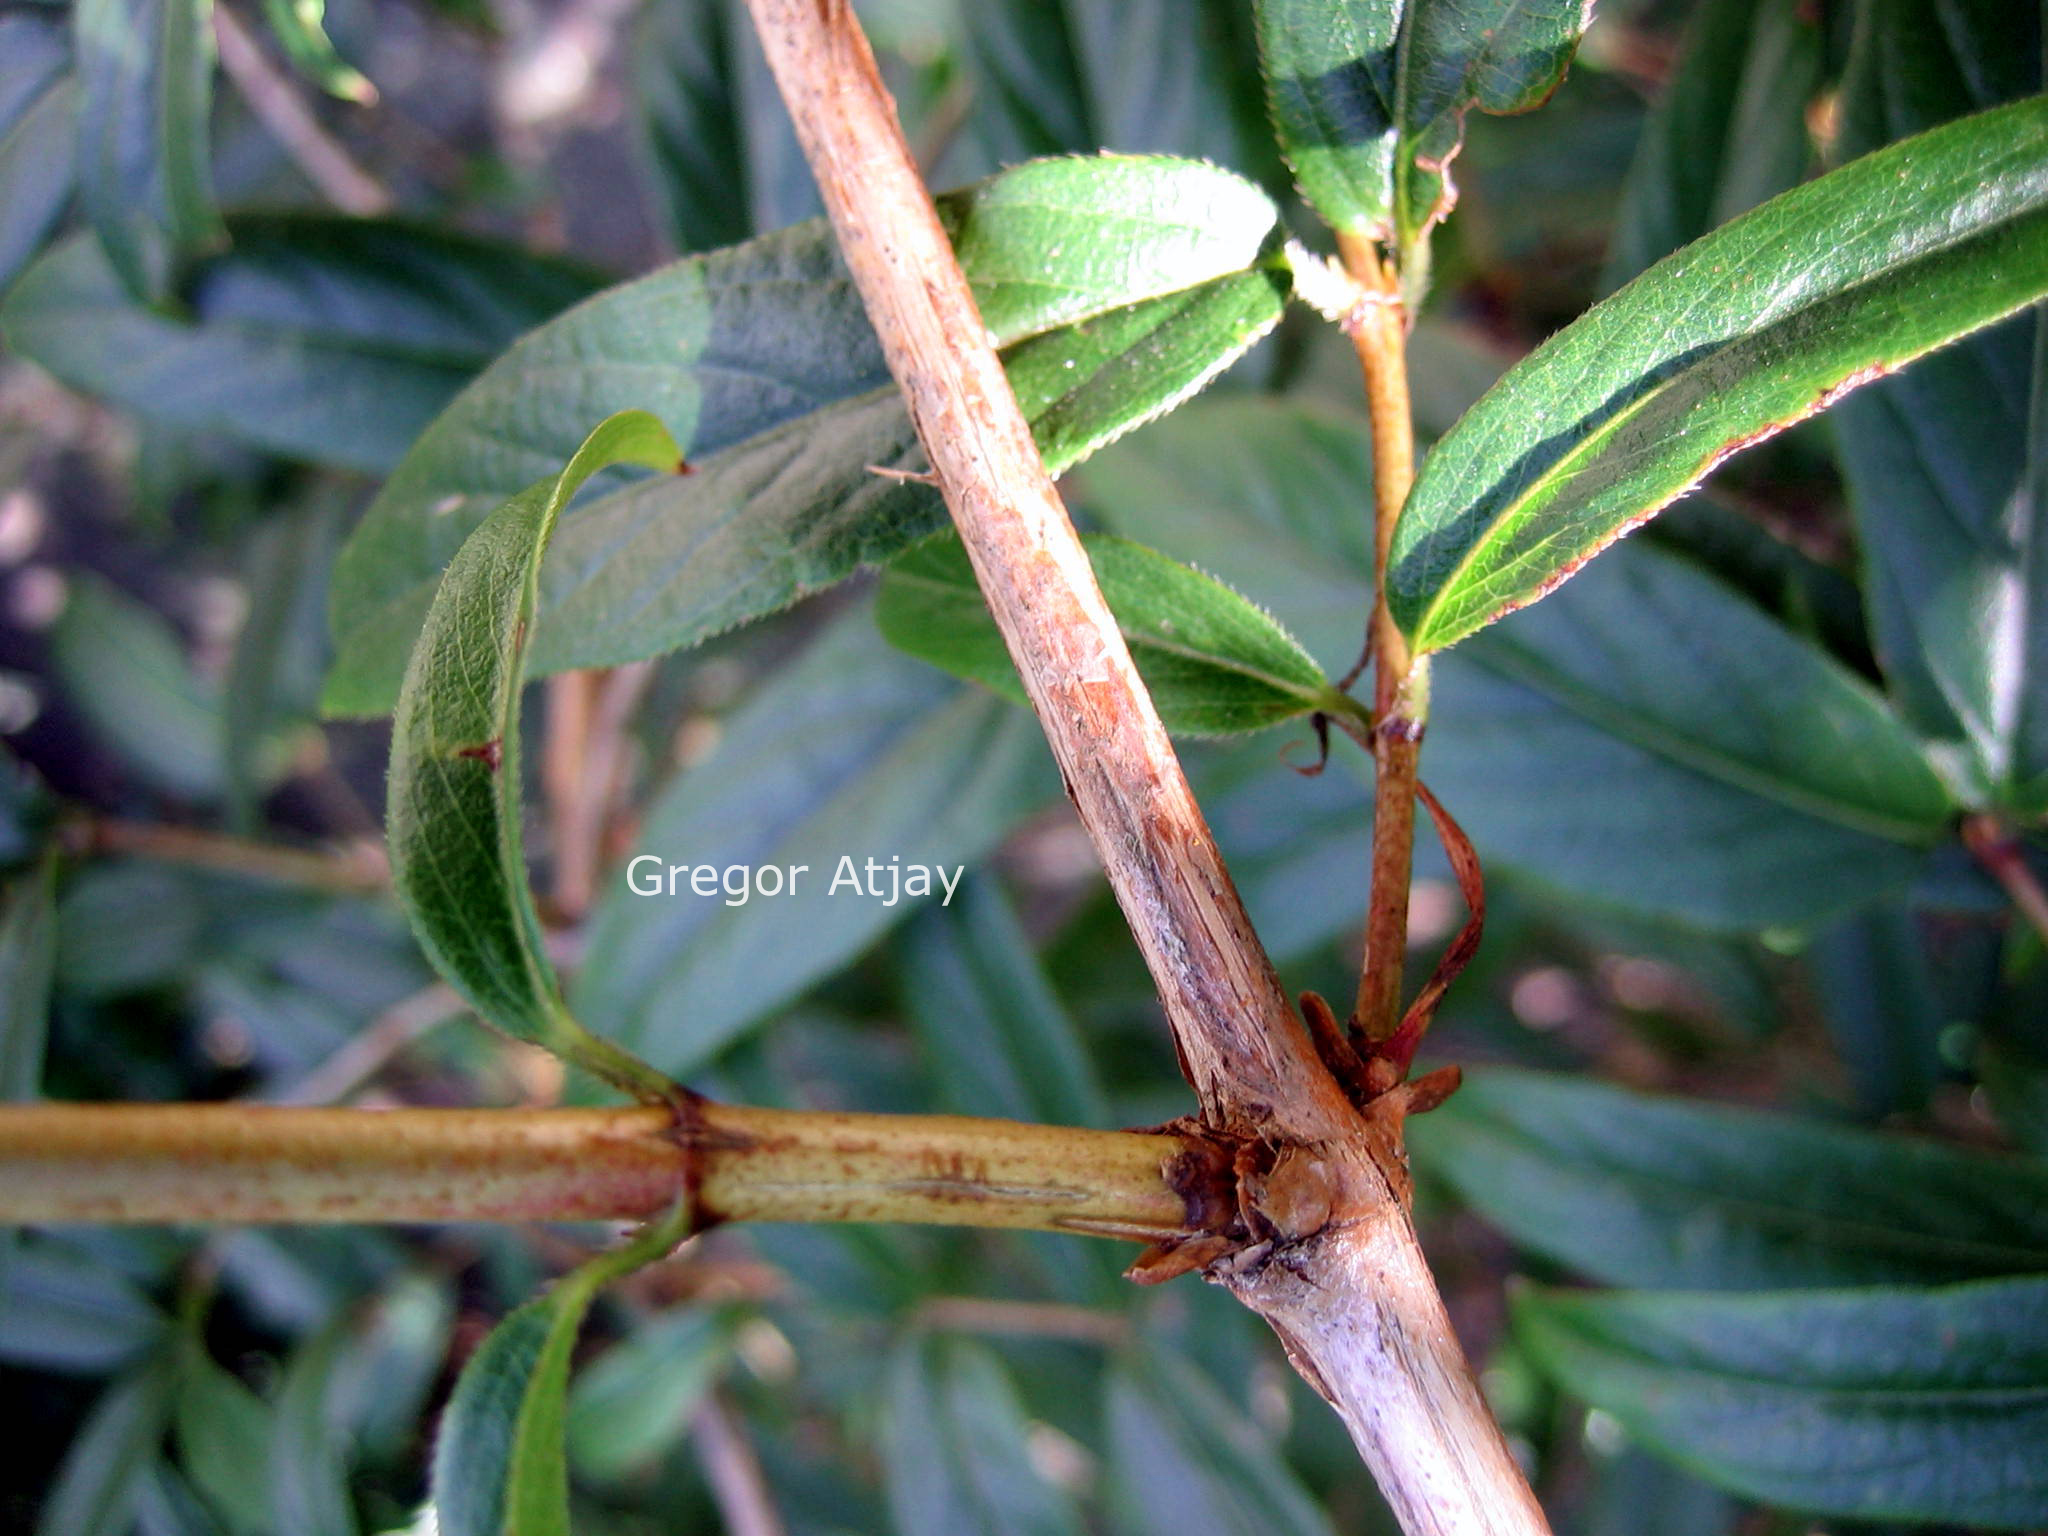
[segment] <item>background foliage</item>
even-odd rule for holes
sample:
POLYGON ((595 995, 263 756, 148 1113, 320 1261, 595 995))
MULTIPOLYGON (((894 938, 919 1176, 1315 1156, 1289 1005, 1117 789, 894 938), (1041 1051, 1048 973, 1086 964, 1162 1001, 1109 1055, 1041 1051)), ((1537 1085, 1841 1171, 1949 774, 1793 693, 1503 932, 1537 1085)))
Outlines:
MULTIPOLYGON (((0 1092, 16 1097, 514 1104, 599 1091, 462 1019, 376 883, 385 729, 346 717, 388 710, 436 573, 489 507, 561 465, 609 409, 656 408, 697 473, 596 485, 541 571, 537 671, 665 658, 528 700, 529 846, 576 1017, 712 1092, 753 1102, 991 1114, 1100 1126, 1158 1123, 1187 1106, 1142 970, 968 605, 944 675, 884 639, 926 636, 961 572, 943 543, 834 585, 941 524, 932 493, 863 468, 912 462, 902 415, 819 227, 813 193, 736 4, 547 8, 335 3, 324 35, 282 4, 258 44, 369 174, 388 210, 339 214, 262 119, 246 69, 215 82, 208 8, 188 0, 82 0, 0 9, 0 860, 0 1092), (829 865, 910 848, 977 869, 952 906, 635 900, 593 854, 829 865)), ((1424 775, 1477 841, 1493 882, 1489 939, 1431 1040, 1471 1081, 1412 1135, 1427 1242, 1486 1386, 1564 1531, 1710 1533, 2048 1524, 2048 1013, 2041 943, 1956 835, 1963 815, 2039 818, 2048 762, 2037 522, 2048 502, 2048 355, 2028 314, 1937 354, 1749 454, 1554 595, 1440 657, 1424 775)), ((596 1303, 566 1417, 578 1532, 734 1529, 732 1478, 756 1458, 789 1531, 1366 1532, 1388 1524, 1347 1442, 1246 1313, 1191 1282, 1139 1293, 1103 1245, 944 1231, 769 1229, 717 1233, 596 1303)), ((1286 718, 1357 653, 1367 575, 1365 435, 1349 348, 1280 292, 1277 240, 1315 234, 1267 129, 1250 8, 1235 2, 862 4, 934 185, 969 187, 947 213, 1042 439, 1086 523, 1227 579, 1300 638, 1294 650, 1231 608, 1265 660, 1227 724, 1286 718), (1200 157, 1235 174, 1132 162, 1122 264, 1044 267, 1105 212, 1094 177, 1025 159, 1109 149, 1200 157), (1204 397, 1105 447, 1120 422, 1174 403, 1244 351, 1204 397)), ((31 1231, 0 1249, 0 1374, 20 1446, 0 1474, 0 1524, 46 1532, 383 1532, 417 1527, 434 1418, 483 1333, 602 1234, 475 1230, 31 1231)), ((1433 438, 1538 340, 1662 256, 1827 166, 2040 88, 2040 18, 2016 0, 1613 4, 1540 117, 1473 120, 1413 357, 1419 416, 1433 438)), ((1205 805, 1289 983, 1345 995, 1364 905, 1366 797, 1353 756, 1313 781, 1279 770, 1284 732, 1185 747, 1205 805)), ((1445 870, 1425 864, 1415 942, 1440 943, 1457 911, 1445 870)), ((1350 194, 1336 163, 1303 175, 1327 213, 1350 194)), ((1140 600, 1185 581, 1125 552, 1140 600)))

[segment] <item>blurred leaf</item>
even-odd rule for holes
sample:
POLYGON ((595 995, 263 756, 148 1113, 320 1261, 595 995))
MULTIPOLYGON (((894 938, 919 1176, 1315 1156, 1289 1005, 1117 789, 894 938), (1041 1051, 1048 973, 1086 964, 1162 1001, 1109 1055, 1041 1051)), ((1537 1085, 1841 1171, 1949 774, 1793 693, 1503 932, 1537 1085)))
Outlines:
POLYGON ((188 1336, 180 1341, 173 1425, 180 1468, 210 1513, 231 1536, 273 1536, 268 1470, 274 1463, 272 1414, 268 1405, 231 1373, 212 1361, 199 1337, 188 1336))
POLYGON ((156 1458, 170 1418, 177 1376, 167 1355, 158 1355, 112 1384, 99 1398, 67 1454, 43 1503, 35 1536, 111 1536, 127 1530, 143 1479, 156 1458))
MULTIPOLYGON (((1082 541, 1106 599, 1169 731, 1207 737, 1262 729, 1340 702, 1316 663, 1272 617, 1222 583, 1142 545, 1105 535, 1087 535, 1082 541)), ((922 542, 890 562, 877 601, 876 618, 883 635, 900 649, 966 680, 980 682, 1020 705, 1029 703, 958 535, 948 531, 922 542)))
POLYGON ((193 674, 180 638, 156 612, 96 577, 82 572, 71 575, 66 607, 50 633, 52 666, 67 699, 133 772, 161 790, 183 798, 207 802, 221 794, 224 780, 220 694, 193 674))
POLYGON ((376 91, 367 79, 339 56, 325 30, 325 0, 264 0, 264 13, 272 34, 295 69, 330 95, 364 105, 376 100, 376 91))
POLYGON ((1613 1284, 1728 1289, 1961 1279, 2048 1268, 2048 1164, 1761 1112, 1639 1095, 1605 1085, 1500 1068, 1473 1071, 1455 1100, 1414 1128, 1411 1140, 1418 1168, 1451 1184, 1462 1199, 1527 1247, 1592 1278, 1613 1284))
POLYGON ((1938 1038, 1948 1022, 1929 977, 1923 936, 1911 912, 1900 902, 1884 902, 1844 919, 1817 935, 1806 956, 1823 1020, 1855 1088, 1859 1107, 1871 1117, 1923 1110, 1943 1071, 1938 1038))
POLYGON ((15 1247, 0 1275, 0 1359, 29 1368, 83 1375, 99 1375, 128 1367, 163 1339, 167 1319, 139 1288, 100 1257, 45 1236, 29 1236, 15 1247))
POLYGON ((339 534, 340 501, 328 498, 272 517, 256 530, 248 543, 247 612, 236 640, 225 681, 222 716, 231 810, 243 826, 254 826, 262 793, 290 767, 290 753, 298 735, 314 721, 327 652, 324 605, 329 573, 339 534))
POLYGON ((559 1280, 546 1295, 518 1309, 493 1329, 464 1366, 439 1428, 432 1465, 432 1494, 438 1536, 570 1536, 565 1435, 566 1403, 572 1350, 591 1301, 605 1284, 665 1255, 687 1232, 689 1210, 681 1206, 559 1280))
POLYGON ((75 61, 78 78, 78 180, 83 208, 122 286, 138 301, 151 302, 163 297, 177 263, 228 238, 213 200, 209 127, 213 57, 210 0, 78 0, 73 9, 75 61))
POLYGON ((390 1460, 414 1438, 418 1419, 439 1376, 447 1351, 455 1306, 446 1281, 433 1273, 403 1276, 376 1298, 369 1316, 357 1324, 348 1348, 337 1354, 324 1406, 329 1420, 368 1461, 390 1460))
POLYGON ((1463 145, 1466 115, 1474 108, 1493 114, 1523 113, 1545 102, 1562 77, 1591 13, 1579 0, 1415 0, 1405 7, 1385 0, 1259 0, 1259 35, 1273 120, 1307 200, 1338 231, 1390 239, 1406 252, 1447 213, 1457 194, 1447 169, 1463 145))
POLYGON ((904 1008, 917 1033, 939 1098, 952 1112, 1040 1123, 1103 1127, 1110 1125, 1101 1087, 1075 1025, 1055 994, 1011 906, 994 880, 975 874, 948 904, 929 904, 905 925, 898 947, 904 1008))
POLYGON ((62 20, 23 10, 0 15, 0 293, 4 293, 56 226, 72 196, 75 169, 77 84, 69 69, 69 49, 62 20))
POLYGON ((687 1435, 695 1411, 728 1361, 733 1318, 716 1311, 682 1307, 645 1323, 596 1358, 578 1376, 569 1397, 566 1427, 569 1460, 579 1474, 601 1481, 618 1481, 638 1472, 687 1435))
POLYGON ((1571 1294, 1529 1290, 1514 1297, 1514 1328, 1538 1359, 1568 1390, 1613 1416, 1636 1438, 1708 1480, 1752 1498, 1801 1509, 1853 1517, 2014 1528, 2038 1526, 2048 1508, 2048 1465, 2038 1453, 2048 1434, 2048 1280, 2032 1277, 1922 1290, 1781 1293, 1739 1297, 1571 1294))
POLYGON ((1027 813, 1057 795, 1056 781, 1033 720, 986 694, 951 683, 886 646, 863 607, 835 623, 723 724, 719 747, 658 795, 641 828, 633 856, 714 869, 806 866, 794 892, 776 896, 668 894, 640 896, 622 883, 606 891, 591 921, 589 946, 571 995, 577 1017, 678 1076, 705 1062, 736 1035, 854 959, 916 904, 890 897, 889 865, 969 866, 1027 813), (879 897, 830 889, 844 858, 864 883, 870 859, 881 872, 879 897))
MULTIPOLYGON (((1423 773, 1487 858, 1527 872, 1551 886, 1727 930, 1816 921, 1909 881, 1951 810, 1913 740, 1866 684, 1709 577, 1664 551, 1639 544, 1616 552, 1553 600, 1434 662, 1432 724, 1423 773)), ((1210 570, 1274 612, 1334 672, 1347 664, 1361 640, 1368 564, 1363 518, 1351 511, 1370 475, 1358 427, 1280 403, 1215 399, 1180 412, 1092 462, 1082 478, 1085 502, 1106 525, 1210 570)))
POLYGON ((1079 1536, 1083 1526, 1069 1496, 1044 1480, 1027 1455, 1027 1423, 1014 1387, 997 1358, 984 1348, 958 1340, 913 1334, 897 1343, 886 1368, 880 1438, 885 1483, 896 1536, 951 1536, 967 1530, 992 1536, 1079 1536))
POLYGON ((56 951, 55 864, 47 860, 41 867, 0 886, 0 1102, 27 1102, 40 1096, 56 951))
POLYGON ((592 474, 621 463, 673 473, 681 456, 660 421, 643 412, 622 412, 594 429, 564 469, 515 496, 471 534, 443 577, 406 675, 393 723, 388 822, 393 885, 429 959, 482 1016, 508 1033, 556 1052, 639 1097, 659 1099, 669 1085, 644 1064, 584 1031, 564 1006, 534 908, 523 854, 520 713, 527 650, 536 615, 540 560, 562 508, 592 474))
POLYGON ((167 867, 142 863, 110 863, 87 866, 68 879, 59 905, 56 980, 61 992, 87 998, 109 998, 173 983, 198 960, 206 934, 207 914, 193 898, 192 882, 167 867))
MULTIPOLYGON (((341 555, 331 605, 340 654, 324 703, 331 713, 375 713, 388 706, 396 657, 438 573, 479 512, 568 455, 594 411, 638 406, 653 410, 674 432, 696 471, 658 487, 628 488, 567 520, 548 585, 549 635, 535 661, 540 670, 624 662, 696 642, 832 583, 943 524, 936 494, 868 471, 916 468, 921 460, 873 335, 821 221, 672 265, 607 293, 516 345, 443 414, 394 474, 341 555)), ((1160 159, 1102 158, 1028 164, 940 202, 990 332, 1006 347, 1040 337, 1015 360, 1023 398, 1055 470, 1196 389, 1279 317, 1278 275, 1251 268, 1273 226, 1274 208, 1258 189, 1217 168, 1160 159)))
POLYGON ((1329 1536, 1330 1526, 1274 1446, 1256 1431, 1242 1405, 1228 1404, 1210 1381, 1165 1351, 1153 1350, 1120 1356, 1106 1372, 1106 1441, 1114 1531, 1120 1536, 1329 1536))
POLYGON ((1653 1530, 1657 1536, 1734 1536, 1744 1512, 1728 1495, 1631 1446, 1594 1462, 1594 1485, 1587 1495, 1586 1536, 1640 1536, 1653 1530))
POLYGON ((1703 0, 1690 16, 1677 65, 1646 125, 1627 183, 1602 287, 1610 292, 1673 251, 1801 181, 1814 158, 1804 113, 1823 83, 1824 51, 1819 12, 1774 0, 1703 0))
POLYGON ((358 1528, 349 1494, 349 1444, 334 1414, 337 1380, 357 1342, 348 1320, 340 1319, 301 1343, 286 1364, 278 1390, 275 1415, 270 1437, 267 1488, 272 1530, 300 1536, 354 1536, 358 1528))
POLYGON ((186 314, 158 314, 129 300, 89 237, 61 243, 25 274, 0 305, 0 328, 9 347, 71 384, 150 421, 231 438, 284 456, 374 472, 388 469, 466 380, 521 333, 591 292, 592 281, 582 270, 496 242, 406 222, 306 213, 239 215, 231 221, 232 249, 195 267, 185 286, 186 314))
POLYGON ((1862 159, 1775 199, 1657 265, 1524 359, 1444 437, 1425 461, 1395 534, 1388 588, 1396 619, 1422 653, 1444 648, 1508 611, 1534 601, 1635 524, 1677 497, 1728 454, 1824 407, 1844 391, 2009 313, 2048 290, 2048 100, 2000 107, 1862 159))
MULTIPOLYGON (((1874 644, 1887 677, 1915 726, 1950 745, 1973 798, 2048 808, 2048 644, 2040 620, 2044 563, 2035 551, 2048 498, 2048 370, 2035 316, 2026 316, 1973 339, 1845 402, 1832 424, 1865 567, 1874 644)), ((1934 0, 1869 0, 1860 8, 1841 94, 1840 155, 1849 156, 2040 88, 2040 19, 2033 8, 1937 4, 1934 0)))

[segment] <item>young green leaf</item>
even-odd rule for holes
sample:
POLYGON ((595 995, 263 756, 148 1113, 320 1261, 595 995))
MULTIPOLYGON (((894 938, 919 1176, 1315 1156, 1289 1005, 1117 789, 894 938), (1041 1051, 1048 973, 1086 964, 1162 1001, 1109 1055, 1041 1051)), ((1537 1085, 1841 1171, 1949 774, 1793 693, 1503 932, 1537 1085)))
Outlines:
POLYGON ((331 96, 364 104, 375 101, 377 93, 368 80, 340 57, 325 29, 325 0, 264 0, 264 13, 272 34, 294 67, 331 96))
POLYGON ((1977 115, 1866 157, 1777 198, 1663 261, 1522 361, 1442 439, 1425 462, 1394 535, 1388 600, 1418 652, 1439 650, 1548 591, 1615 539, 1678 496, 1729 454, 1825 407, 1845 392, 2048 293, 2048 101, 2036 98, 1977 115))
MULTIPOLYGON (((943 525, 943 510, 929 487, 878 478, 868 468, 916 470, 922 463, 871 330, 821 221, 670 266, 605 294, 524 339, 468 389, 420 440, 366 515, 338 562, 332 607, 339 652, 324 704, 331 713, 374 713, 388 707, 400 653, 442 566, 480 512, 570 452, 587 410, 645 404, 671 426, 696 472, 601 499, 569 520, 545 590, 550 622, 538 669, 618 663, 694 643, 832 583, 943 525)), ((992 334, 1013 353, 1028 410, 1041 418, 1045 449, 1056 470, 1187 396, 1278 321, 1285 278, 1260 263, 1276 214, 1263 192, 1217 168, 1157 158, 1098 157, 1027 164, 941 201, 941 209, 992 334)))
POLYGON ((1457 197, 1448 169, 1463 144, 1465 118, 1472 109, 1507 115, 1536 108, 1556 89, 1591 15, 1581 0, 1364 0, 1258 0, 1259 35, 1272 117, 1306 199, 1327 222, 1340 231, 1389 239, 1410 253, 1457 197))
POLYGON ((79 0, 73 11, 76 68, 80 84, 78 108, 78 178, 83 208, 124 287, 139 301, 162 298, 178 261, 227 239, 212 193, 209 132, 212 68, 211 0, 79 0))
POLYGON ((1526 1246, 1593 1278, 1614 1284, 1724 1289, 1956 1280, 2048 1268, 2048 1164, 1767 1113, 1647 1096, 1570 1078, 1492 1068, 1474 1073, 1440 1117, 1416 1122, 1411 1140, 1418 1169, 1449 1182, 1462 1198, 1526 1246))
POLYGON ((184 287, 184 312, 167 316, 132 300, 89 235, 61 242, 25 273, 0 306, 5 343, 79 390, 105 398, 144 420, 191 432, 215 433, 286 457, 378 473, 385 472, 469 379, 517 336, 591 293, 596 283, 581 268, 500 242, 405 222, 305 213, 239 214, 229 222, 233 248, 197 265, 184 287))
POLYGON ((407 671, 393 725, 388 814, 393 883, 429 959, 486 1019, 519 1038, 541 1044, 641 1097, 661 1098, 671 1089, 667 1080, 613 1045, 590 1035, 570 1016, 546 955, 527 880, 521 827, 520 702, 537 599, 540 560, 562 508, 592 473, 622 462, 673 473, 680 461, 674 442, 655 417, 624 411, 595 429, 563 470, 512 498, 470 535, 443 578, 407 671))
POLYGON ((1771 1293, 1742 1297, 1524 1292, 1513 1299, 1514 1330, 1547 1372, 1570 1392, 1611 1415, 1635 1438, 1709 1481, 1756 1500, 1845 1517, 2019 1529, 2038 1527, 2048 1503, 2048 1321, 2048 1278, 1981 1281, 1947 1288, 1771 1293))
POLYGON ((588 949, 572 993, 576 1015, 678 1077, 707 1060, 744 1030, 850 962, 924 899, 945 899, 941 887, 910 894, 892 871, 920 864, 955 879, 1025 816, 1059 795, 1035 720, 982 692, 962 687, 892 650, 863 605, 818 635, 805 653, 725 720, 718 749, 659 795, 645 818, 633 857, 649 860, 606 889, 591 920, 588 949), (771 867, 789 879, 770 893, 732 876, 771 867))
POLYGON ((998 1360, 984 1348, 954 1340, 912 1334, 897 1345, 887 1365, 880 1439, 887 1493, 897 1536, 949 1536, 970 1531, 993 1536, 1080 1536, 1083 1526, 1070 1498, 1045 1480, 1026 1453, 1026 1421, 1014 1387, 998 1360))
POLYGON ((568 1386, 574 1344, 593 1299, 604 1285, 664 1256, 688 1232, 689 1210, 683 1205, 618 1246, 563 1277, 546 1295, 513 1312, 491 1332, 465 1365, 441 1423, 432 1464, 432 1495, 439 1536, 570 1536, 565 1442, 568 1386))
MULTIPOLYGON (((1107 535, 1090 535, 1083 542, 1107 600, 1167 727, 1178 733, 1207 737, 1256 730, 1342 703, 1316 663, 1271 616, 1220 582, 1141 545, 1107 535)), ((1020 704, 1027 699, 958 537, 946 532, 907 551, 889 565, 878 600, 877 619, 884 635, 900 649, 969 680, 980 682, 1020 704)))

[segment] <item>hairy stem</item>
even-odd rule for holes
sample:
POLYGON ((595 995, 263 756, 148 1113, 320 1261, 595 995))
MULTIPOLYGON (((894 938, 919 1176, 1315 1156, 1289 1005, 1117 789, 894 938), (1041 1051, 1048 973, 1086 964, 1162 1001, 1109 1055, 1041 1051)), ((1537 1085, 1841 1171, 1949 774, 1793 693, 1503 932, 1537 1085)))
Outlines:
POLYGON ((680 1127, 667 1109, 455 1110, 300 1109, 239 1105, 40 1105, 0 1107, 0 1224, 69 1222, 294 1223, 650 1219, 688 1192, 695 1229, 726 1221, 879 1221, 1069 1231, 1153 1241, 1188 1231, 1188 1201, 1167 1182, 1187 1144, 1176 1136, 1078 1130, 956 1117, 813 1113, 695 1103, 680 1127))
POLYGON ((1374 670, 1374 728, 1375 790, 1366 950, 1353 1021, 1370 1042, 1392 1037, 1400 1020, 1414 833, 1417 768, 1422 721, 1408 690, 1411 666, 1405 639, 1393 621, 1384 595, 1393 529, 1413 481, 1413 427, 1406 367, 1406 319, 1398 274, 1369 238, 1339 235, 1339 247, 1346 269, 1364 295, 1347 324, 1363 369, 1373 450, 1374 597, 1370 631, 1374 670))

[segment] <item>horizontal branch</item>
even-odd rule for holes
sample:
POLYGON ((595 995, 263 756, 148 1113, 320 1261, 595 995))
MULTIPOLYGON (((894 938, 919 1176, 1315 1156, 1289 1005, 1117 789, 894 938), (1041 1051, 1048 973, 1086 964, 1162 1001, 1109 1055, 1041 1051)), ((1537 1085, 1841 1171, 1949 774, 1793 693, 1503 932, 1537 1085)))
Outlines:
POLYGON ((1166 1171, 1187 1145, 1175 1136, 1070 1129, 958 1117, 820 1113, 698 1104, 682 1129, 665 1109, 457 1110, 306 1109, 243 1105, 40 1105, 0 1107, 0 1223, 271 1223, 646 1219, 670 1207, 687 1187, 699 1229, 724 1221, 878 1221, 1070 1231, 1154 1241, 1188 1231, 1187 1203, 1168 1183, 1166 1171))

